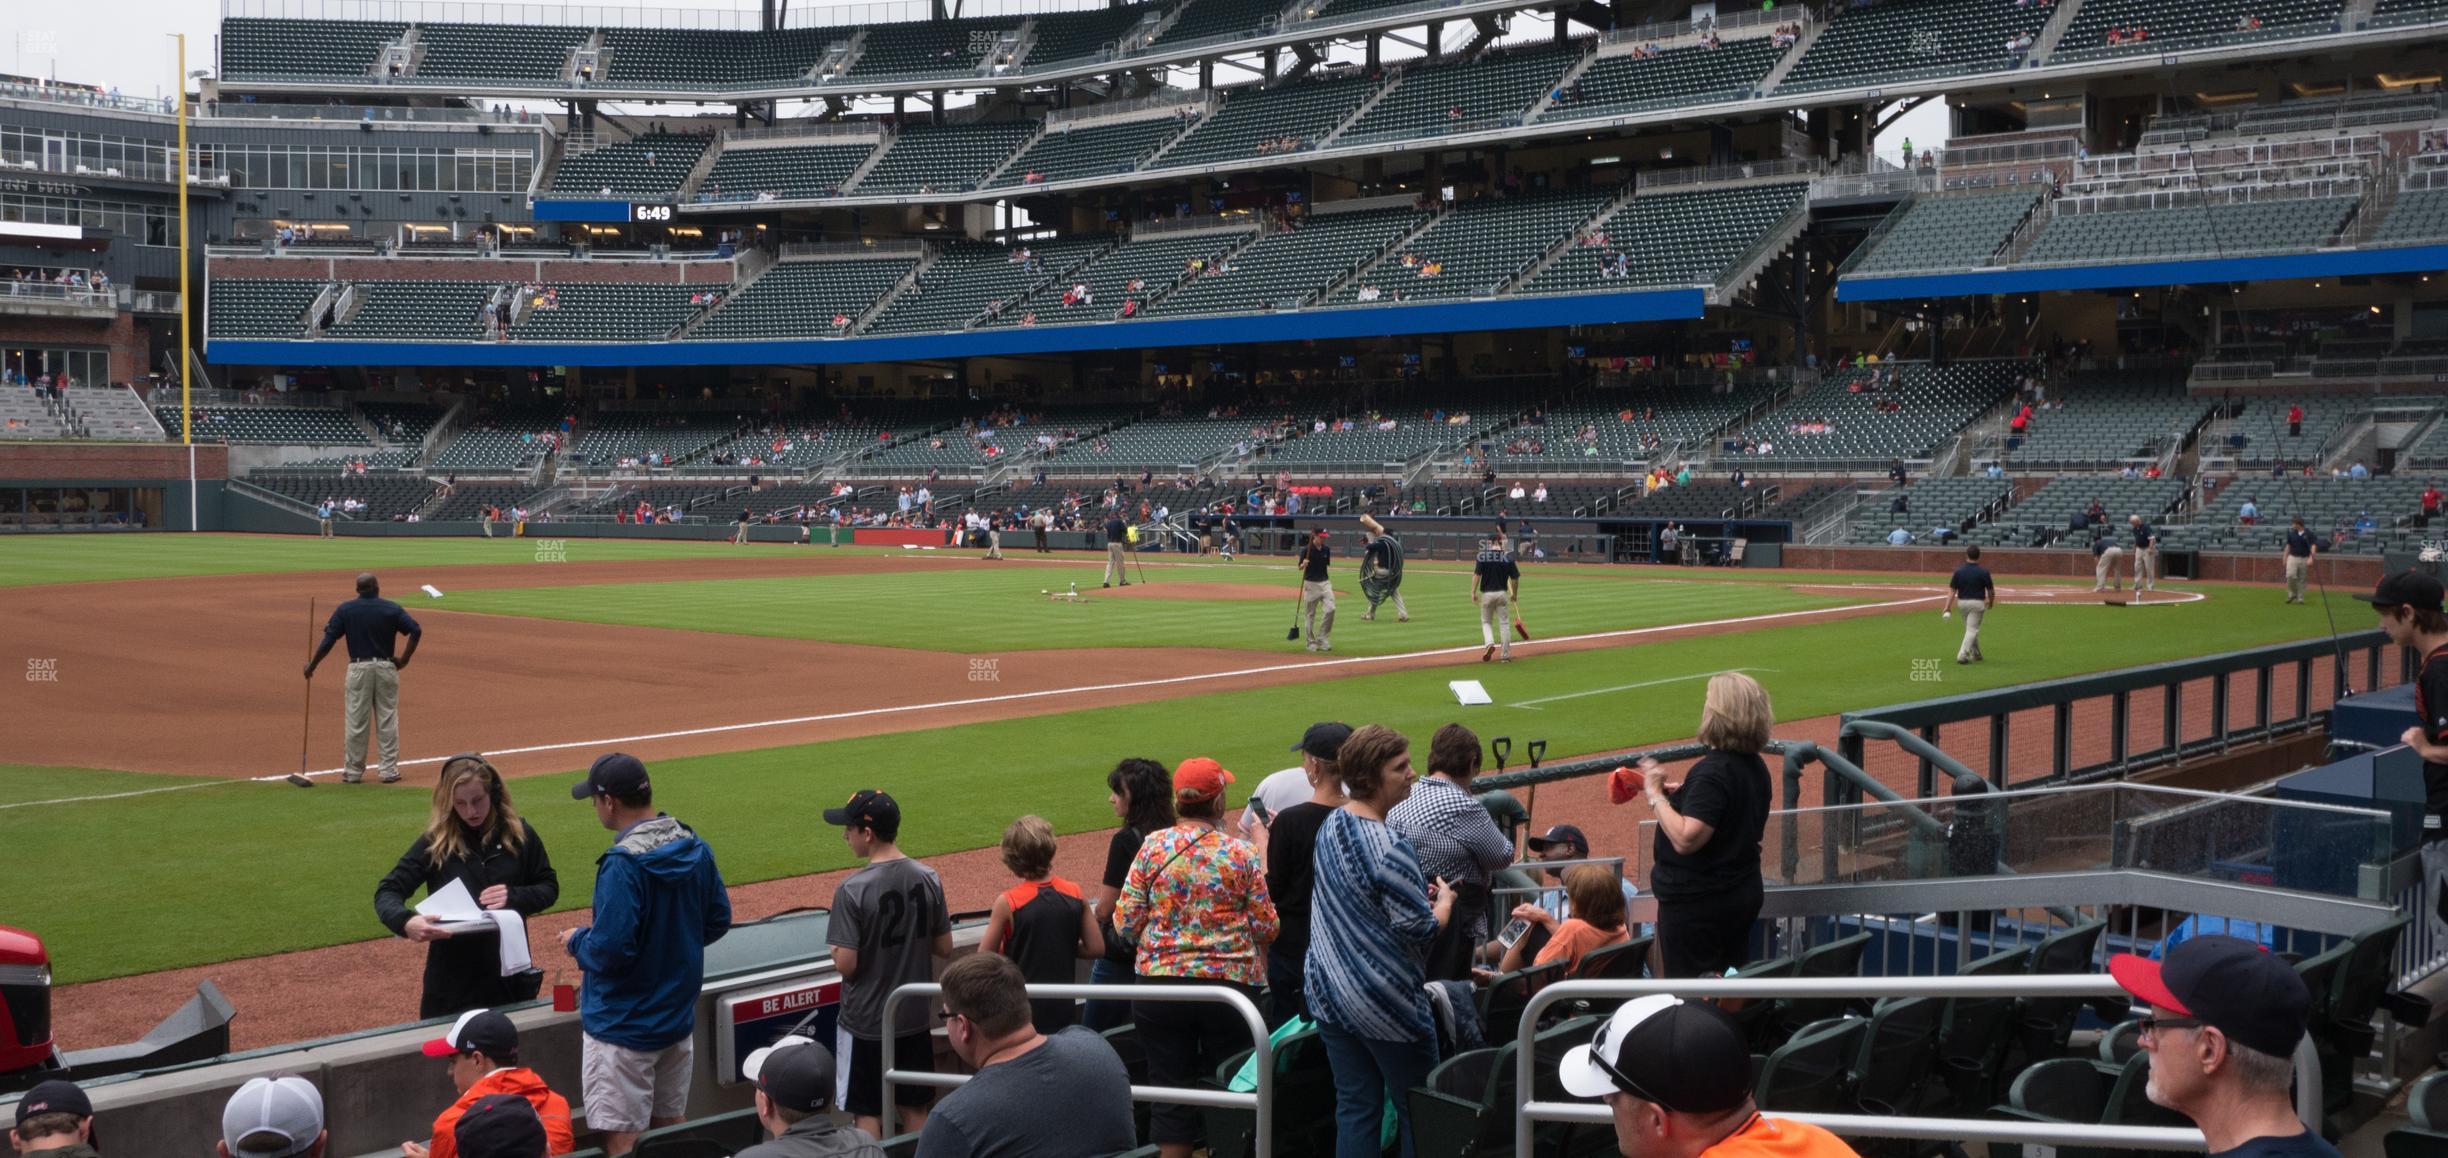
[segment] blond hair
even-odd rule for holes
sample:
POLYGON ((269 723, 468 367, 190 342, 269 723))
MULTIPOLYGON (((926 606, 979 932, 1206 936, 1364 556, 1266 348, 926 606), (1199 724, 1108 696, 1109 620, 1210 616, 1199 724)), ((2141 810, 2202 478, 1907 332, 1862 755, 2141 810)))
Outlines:
POLYGON ((1698 740, 1708 748, 1756 755, 1766 747, 1774 720, 1770 698, 1764 688, 1750 676, 1737 672, 1724 672, 1711 677, 1706 689, 1698 740))
POLYGON ((1617 870, 1607 865, 1585 864, 1566 868, 1562 878, 1563 886, 1572 907, 1572 915, 1597 928, 1609 930, 1624 928, 1628 916, 1617 870))
POLYGON ((497 842, 515 855, 523 845, 527 828, 513 807, 501 775, 480 755, 466 754, 446 759, 435 785, 426 837, 430 862, 437 867, 456 857, 469 856, 489 842, 497 842), (458 786, 471 780, 483 784, 492 806, 483 832, 472 842, 456 815, 453 800, 458 786))
POLYGON ((1024 815, 1010 824, 1002 835, 1001 860, 1008 870, 1023 880, 1037 880, 1050 874, 1057 849, 1055 834, 1050 822, 1036 815, 1024 815))

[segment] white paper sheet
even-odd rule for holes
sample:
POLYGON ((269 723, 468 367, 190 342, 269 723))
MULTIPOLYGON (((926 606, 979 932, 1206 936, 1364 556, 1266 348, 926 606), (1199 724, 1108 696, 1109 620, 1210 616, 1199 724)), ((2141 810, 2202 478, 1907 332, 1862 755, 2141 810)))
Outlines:
POLYGON ((439 928, 455 936, 478 934, 498 934, 498 948, 501 976, 511 976, 525 972, 533 967, 522 915, 508 909, 482 909, 461 881, 454 880, 416 905, 416 913, 433 919, 439 928))

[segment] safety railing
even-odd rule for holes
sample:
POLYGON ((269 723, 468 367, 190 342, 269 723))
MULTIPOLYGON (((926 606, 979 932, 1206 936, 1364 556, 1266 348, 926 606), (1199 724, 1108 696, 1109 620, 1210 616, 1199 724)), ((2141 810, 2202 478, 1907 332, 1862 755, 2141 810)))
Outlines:
MULTIPOLYGON (((1063 1000, 1125 997, 1132 1002, 1176 1002, 1224 1005, 1239 1016, 1253 1035, 1255 1090, 1246 1093, 1194 1087, 1132 1085, 1131 1096, 1134 1101, 1251 1111, 1255 1116, 1252 1158, 1270 1158, 1274 1152, 1272 1133, 1274 1110, 1274 1069, 1272 1043, 1262 1014, 1244 993, 1219 985, 1137 986, 1123 993, 1111 986, 1031 983, 1026 987, 1031 998, 1063 1000)), ((902 1083, 954 1089, 972 1080, 972 1076, 896 1069, 897 1034, 884 1034, 881 1041, 882 1084, 881 1105, 894 1105, 895 1086, 902 1083)), ((898 1025, 894 1015, 902 1003, 914 997, 934 998, 943 990, 937 983, 912 983, 897 987, 888 995, 882 1013, 883 1025, 898 1025)))
MULTIPOLYGON (((2015 999, 2032 998, 2082 999, 2119 996, 2125 992, 2107 975, 2014 975, 1993 977, 1710 979, 1558 982, 1539 991, 1527 1001, 1516 1029, 1514 1153, 1533 1154, 1536 1128, 1542 1122, 1608 1125, 1612 1112, 1601 1103, 1538 1101, 1536 1032, 1543 1013, 1562 1002, 1585 999, 1625 1000, 1661 994, 1686 998, 1786 998, 1823 999, 1910 997, 2015 999)), ((1769 1107, 1774 1116, 1815 1124, 1842 1136, 2165 1151, 2202 1151, 2207 1145, 2199 1129, 1893 1116, 1780 1113, 1769 1107)), ((2296 1111, 2312 1130, 2320 1127, 2320 1063, 2308 1036, 2294 1052, 2296 1111)))
MULTIPOLYGON (((1870 731, 1853 725, 1878 722, 1911 731, 1934 745, 1949 724, 1980 723, 1988 730, 1985 778, 2001 788, 2124 775, 2245 744, 2310 732, 2326 719, 2326 708, 2354 687, 2369 690, 2411 679, 2410 654, 2385 664, 2386 635, 2369 629, 2328 639, 2303 641, 1846 713, 1837 749, 1844 759, 1863 768, 1870 731), (2038 774, 2009 775, 2015 713, 2048 712, 2046 769, 2038 774), (2186 736, 2185 688, 2201 680, 2211 689, 2204 732, 2186 736), (2105 727, 2105 759, 2077 760, 2078 723, 2085 732, 2105 727), (2158 743, 2139 747, 2134 716, 2158 700, 2158 743), (2250 686, 2248 710, 2238 713, 2233 702, 2241 680, 2250 686), (2292 673, 2286 705, 2276 703, 2282 673, 2292 673), (2326 666, 2326 695, 2315 694, 2326 666)), ((1935 795, 1937 765, 1925 757, 1919 759, 1916 796, 1935 795)))

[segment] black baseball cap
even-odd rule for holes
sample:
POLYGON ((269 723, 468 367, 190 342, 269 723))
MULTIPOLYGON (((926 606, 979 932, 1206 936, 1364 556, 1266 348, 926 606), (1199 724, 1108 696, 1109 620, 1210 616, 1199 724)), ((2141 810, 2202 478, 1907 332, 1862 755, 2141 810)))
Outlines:
POLYGON ((2192 937, 2167 952, 2164 962, 2126 953, 2111 958, 2108 969, 2118 984, 2139 1001, 2217 1029, 2234 1042, 2275 1057, 2290 1057, 2305 1034, 2311 998, 2307 985, 2290 964, 2253 942, 2226 935, 2192 937))
POLYGON ((20 1126, 36 1114, 67 1113, 83 1118, 93 1117, 92 1103, 79 1087, 65 1080, 50 1080, 39 1083, 25 1093, 15 1107, 15 1121, 20 1126))
POLYGON ((861 790, 853 795, 842 808, 824 810, 823 819, 827 825, 847 827, 897 827, 901 816, 899 805, 890 795, 879 790, 861 790))
POLYGON ((439 1058, 472 1052, 496 1059, 516 1058, 519 1047, 518 1030, 507 1016, 487 1008, 464 1012, 443 1036, 423 1043, 422 1050, 425 1056, 439 1058))
POLYGON ((2353 598, 2382 608, 2404 606, 2418 610, 2443 611, 2443 586, 2437 578, 2412 570, 2405 570, 2384 577, 2370 594, 2355 594, 2353 598))
POLYGON ((1535 851, 1543 851, 1550 846, 1560 843, 1570 845, 1579 856, 1587 856, 1591 846, 1585 834, 1576 825, 1558 824, 1550 827, 1543 835, 1528 837, 1524 842, 1535 851))
POLYGON ((571 788, 571 797, 576 800, 587 800, 599 795, 635 795, 651 788, 646 766, 635 757, 624 753, 614 752, 598 757, 592 764, 586 777, 571 788))
POLYGON ((836 1080, 835 1060, 829 1050, 808 1037, 788 1036, 750 1053, 743 1066, 742 1074, 780 1108, 808 1113, 821 1112, 828 1107, 836 1080))
POLYGON ((549 1141, 544 1125, 532 1105, 522 1096, 514 1094, 493 1094, 479 1098, 468 1107, 453 1129, 458 1153, 469 1158, 545 1158, 549 1151, 549 1141))
POLYGON ((1314 723, 1306 729, 1299 743, 1290 750, 1304 753, 1322 760, 1334 760, 1340 748, 1353 732, 1352 728, 1345 723, 1329 721, 1314 723))
POLYGON ((1578 1098, 1599 1098, 1614 1092, 1625 1092, 1673 1112, 1698 1115, 1721 1113, 1740 1107, 1752 1094, 1753 1080, 1749 1047, 1731 1018, 1712 1005, 1660 994, 1638 998, 1620 1007, 1597 1031, 1591 1042, 1568 1050, 1557 1073, 1564 1090, 1578 1098))

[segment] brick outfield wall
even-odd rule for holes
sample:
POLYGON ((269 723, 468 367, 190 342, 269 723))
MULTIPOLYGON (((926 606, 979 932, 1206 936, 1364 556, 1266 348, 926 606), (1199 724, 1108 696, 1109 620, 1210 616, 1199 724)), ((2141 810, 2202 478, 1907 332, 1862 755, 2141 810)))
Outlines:
MULTIPOLYGON (((1879 546, 1837 547, 1785 545, 1781 554, 1786 570, 1837 570, 1892 571, 1937 575, 1949 574, 1964 561, 1961 548, 1888 547, 1879 546)), ((1981 563, 1997 576, 2089 578, 2095 573, 2095 558, 2087 551, 1983 546, 1981 563)), ((2283 566, 2275 551, 2250 555, 2202 553, 2195 556, 2199 580, 2276 585, 2283 582, 2283 566)), ((2324 556, 2319 563, 2321 581, 2344 587, 2369 587, 2382 575, 2383 560, 2373 556, 2324 556)), ((2130 572, 2130 560, 2120 560, 2119 574, 2130 572)))
MULTIPOLYGON (((89 443, 29 443, 0 446, 0 480, 45 480, 111 482, 139 480, 185 479, 188 472, 188 447, 176 444, 89 443)), ((228 447, 198 443, 194 448, 196 474, 199 480, 219 480, 228 478, 228 447)))
POLYGON ((707 285, 728 285, 735 280, 734 262, 724 260, 653 262, 511 259, 440 259, 347 257, 299 258, 214 258, 209 271, 214 276, 283 280, 336 281, 452 281, 707 285))

